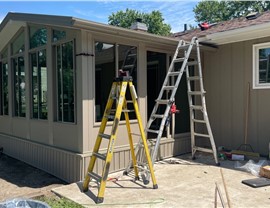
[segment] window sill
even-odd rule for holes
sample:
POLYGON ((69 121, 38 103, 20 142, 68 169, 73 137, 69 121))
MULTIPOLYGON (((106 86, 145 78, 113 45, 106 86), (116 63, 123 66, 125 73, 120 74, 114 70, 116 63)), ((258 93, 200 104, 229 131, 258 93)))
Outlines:
POLYGON ((266 84, 268 85, 253 85, 253 89, 257 89, 255 90, 259 89, 257 90, 264 89, 270 89, 270 84, 266 84))

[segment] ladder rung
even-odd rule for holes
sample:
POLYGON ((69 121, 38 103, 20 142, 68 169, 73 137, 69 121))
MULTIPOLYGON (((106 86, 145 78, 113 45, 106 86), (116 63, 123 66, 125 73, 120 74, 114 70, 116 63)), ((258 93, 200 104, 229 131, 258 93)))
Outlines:
POLYGON ((158 134, 159 132, 159 130, 146 129, 146 131, 150 133, 154 133, 158 134))
POLYGON ((179 75, 180 72, 178 71, 174 72, 168 72, 168 75, 171 76, 175 76, 179 75))
POLYGON ((111 137, 111 135, 105 134, 101 134, 100 132, 99 136, 106 139, 110 139, 111 137))
POLYGON ((135 66, 133 65, 125 65, 124 64, 123 69, 133 68, 135 66))
POLYGON ((128 58, 129 57, 137 56, 137 54, 135 53, 133 54, 128 54, 128 58))
POLYGON ((106 155, 105 154, 101 154, 99 153, 93 152, 93 155, 102 160, 106 160, 106 155))
POLYGON ((206 93, 205 91, 189 91, 188 93, 191 95, 202 95, 206 93))
POLYGON ((136 165, 137 168, 144 171, 149 172, 150 172, 148 169, 139 165, 136 165))
POLYGON ((112 95, 111 99, 117 100, 118 98, 119 97, 113 96, 112 95))
POLYGON ((165 86, 164 85, 163 90, 172 90, 176 87, 174 86, 165 86))
POLYGON ((189 107, 195 110, 203 110, 203 106, 190 105, 192 106, 189 107))
POLYGON ((187 66, 193 66, 198 64, 198 62, 196 61, 191 61, 187 63, 187 66))
POLYGON ((166 106, 169 102, 169 100, 156 100, 157 103, 162 104, 166 104, 166 106))
POLYGON ((192 81, 193 80, 200 80, 200 77, 199 76, 196 76, 192 77, 188 77, 187 79, 192 81))
POLYGON ((192 119, 193 122, 200 123, 206 123, 206 121, 204 120, 192 119))
POLYGON ((196 136, 209 138, 211 136, 207 134, 196 133, 194 132, 195 137, 196 136))
POLYGON ((131 100, 126 100, 127 103, 133 103, 133 101, 131 100))
POLYGON ((100 182, 102 178, 102 177, 97 174, 93 172, 89 172, 88 174, 90 177, 91 178, 92 178, 98 182, 100 182))
POLYGON ((152 117, 157 118, 163 118, 165 116, 162 114, 153 114, 152 117))
POLYGON ((104 116, 107 117, 109 119, 114 119, 116 117, 113 115, 106 115, 108 116, 104 116))
POLYGON ((184 58, 176 58, 174 61, 174 63, 177 63, 182 62, 186 59, 184 58))
POLYGON ((180 46, 179 45, 178 50, 181 49, 187 49, 190 45, 191 44, 188 44, 184 45, 180 46))
POLYGON ((124 110, 121 111, 125 113, 126 111, 126 113, 135 112, 135 110, 122 109, 124 110))
POLYGON ((196 146, 192 148, 195 149, 199 151, 211 153, 213 153, 213 150, 211 149, 200 147, 199 147, 196 146))

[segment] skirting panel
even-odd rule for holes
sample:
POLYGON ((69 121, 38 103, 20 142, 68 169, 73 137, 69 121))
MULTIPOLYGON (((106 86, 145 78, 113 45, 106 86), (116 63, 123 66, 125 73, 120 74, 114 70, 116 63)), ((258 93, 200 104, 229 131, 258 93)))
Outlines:
MULTIPOLYGON (((6 135, 0 134, 0 147, 3 147, 5 154, 29 164, 53 175, 69 183, 76 182, 84 179, 84 176, 87 171, 88 164, 91 156, 91 152, 83 154, 78 154, 33 142, 28 140, 18 138, 6 135)), ((188 134, 176 139, 165 139, 161 141, 159 155, 158 159, 161 159, 190 152, 190 135, 188 134)), ((110 169, 110 172, 114 172, 125 168, 131 159, 130 154, 129 146, 124 146, 120 147, 116 147, 114 153, 110 169)), ((95 171, 100 173, 103 165, 101 161, 97 160, 95 171)))
POLYGON ((47 172, 67 182, 74 182, 80 180, 84 174, 81 173, 82 169, 82 157, 81 155, 48 146, 32 142, 28 140, 21 139, 5 135, 0 134, 0 145, 4 150, 4 154, 20 160, 24 162, 47 172))

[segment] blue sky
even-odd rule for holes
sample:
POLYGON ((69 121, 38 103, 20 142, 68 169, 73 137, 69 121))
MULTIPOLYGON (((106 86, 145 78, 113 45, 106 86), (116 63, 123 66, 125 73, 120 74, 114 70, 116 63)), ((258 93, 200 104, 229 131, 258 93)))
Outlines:
POLYGON ((166 0, 168 1, 156 0, 143 1, 139 0, 135 1, 111 0, 104 0, 72 1, 29 1, 25 2, 25 1, 16 0, 6 1, 0 0, 0 22, 5 17, 8 12, 16 12, 31 13, 48 14, 70 16, 107 24, 108 20, 108 16, 113 12, 116 12, 120 10, 125 10, 126 8, 133 9, 137 10, 141 12, 150 12, 154 10, 159 10, 163 15, 164 21, 170 24, 172 28, 172 32, 182 31, 185 23, 189 24, 196 25, 193 12, 193 8, 200 0, 183 1, 185 0, 179 1, 166 0))

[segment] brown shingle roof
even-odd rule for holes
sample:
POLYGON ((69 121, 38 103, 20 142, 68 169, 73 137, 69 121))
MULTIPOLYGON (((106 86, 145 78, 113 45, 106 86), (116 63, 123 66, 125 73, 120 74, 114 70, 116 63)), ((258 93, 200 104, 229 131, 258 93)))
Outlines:
POLYGON ((237 29, 252 26, 270 22, 270 11, 266 11, 261 14, 255 19, 249 20, 244 17, 237 18, 227 21, 219 22, 218 24, 214 25, 208 29, 203 31, 199 28, 195 29, 196 30, 191 30, 175 33, 174 32, 173 37, 178 37, 185 40, 191 40, 191 38, 195 36, 199 38, 207 35, 210 34, 223 32, 237 29))

